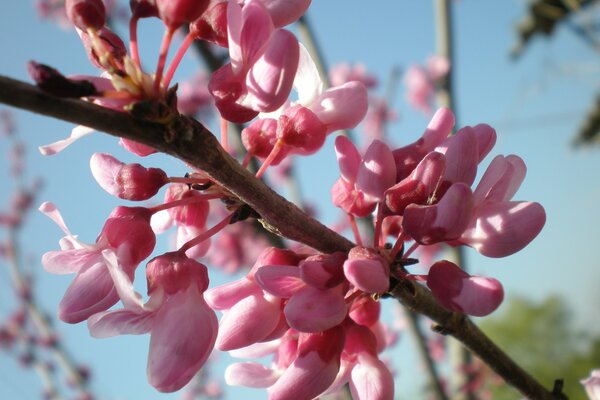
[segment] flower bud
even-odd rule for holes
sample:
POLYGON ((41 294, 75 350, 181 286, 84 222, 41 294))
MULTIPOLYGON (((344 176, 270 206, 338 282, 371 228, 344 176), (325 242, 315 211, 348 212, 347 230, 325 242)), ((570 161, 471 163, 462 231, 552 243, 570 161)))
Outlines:
POLYGON ((183 24, 191 22, 200 17, 202 13, 206 10, 211 0, 156 0, 156 6, 160 17, 169 28, 177 28, 183 24))
POLYGON ((65 6, 66 12, 69 19, 76 27, 84 31, 91 29, 100 29, 105 23, 105 18, 106 14, 104 5, 102 0, 65 0, 65 6))

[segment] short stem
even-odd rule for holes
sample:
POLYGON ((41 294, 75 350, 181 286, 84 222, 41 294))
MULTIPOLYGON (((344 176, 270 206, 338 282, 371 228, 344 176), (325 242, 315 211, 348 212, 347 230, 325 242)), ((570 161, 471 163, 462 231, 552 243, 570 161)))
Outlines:
POLYGON ((404 238, 405 240, 406 236, 403 231, 401 232, 398 237, 390 253, 392 260, 396 258, 396 256, 400 250, 401 250, 404 243, 404 238))
POLYGON ((130 21, 129 26, 130 42, 129 40, 130 52, 132 60, 138 68, 141 71, 141 63, 139 54, 139 50, 137 40, 137 26, 139 18, 133 15, 130 21))
POLYGON ((253 155, 249 152, 247 152, 243 160, 242 165, 243 168, 247 168, 253 155))
POLYGON ((377 207, 377 211, 375 221, 375 223, 373 241, 373 246, 376 247, 382 247, 381 238, 382 220, 383 222, 382 213, 382 203, 380 202, 377 207))
POLYGON ((174 57, 165 75, 164 80, 164 85, 165 89, 168 89, 171 80, 183 57, 193 42, 194 38, 192 34, 188 33, 185 38, 174 57))
POLYGON ((220 123, 221 141, 221 145, 226 152, 229 152, 228 135, 228 127, 229 125, 227 120, 222 117, 221 118, 220 123))
POLYGON ((280 140, 278 140, 271 151, 269 155, 265 160, 258 171, 255 175, 257 179, 260 179, 266 170, 273 161, 280 151, 283 146, 283 142, 280 140))
POLYGON ((158 96, 160 90, 162 77, 167 55, 172 39, 174 33, 174 29, 170 27, 167 27, 164 33, 163 38, 161 44, 157 66, 156 71, 154 83, 154 93, 158 96))
POLYGON ((151 213, 154 214, 167 209, 197 203, 201 201, 204 201, 219 198, 222 196, 219 194, 211 194, 209 195, 201 195, 189 197, 162 204, 154 207, 150 208, 151 213))
POLYGON ((363 244, 359 229, 358 228, 355 217, 351 214, 347 214, 352 231, 355 238, 355 240, 358 246, 363 246, 363 244))
POLYGON ((191 248, 201 243, 220 231, 228 225, 230 220, 234 213, 234 212, 229 214, 221 221, 208 230, 202 233, 198 236, 185 243, 181 247, 178 251, 184 253, 191 248))
POLYGON ((416 242, 403 254, 403 258, 407 258, 421 245, 417 242, 416 242))

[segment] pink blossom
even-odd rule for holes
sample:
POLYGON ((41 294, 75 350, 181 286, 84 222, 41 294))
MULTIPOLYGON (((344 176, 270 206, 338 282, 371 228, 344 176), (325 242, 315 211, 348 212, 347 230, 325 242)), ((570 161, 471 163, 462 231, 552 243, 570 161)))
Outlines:
POLYGON ((348 213, 361 217, 365 216, 373 211, 377 203, 383 199, 385 190, 394 184, 396 172, 394 159, 391 150, 382 142, 377 140, 373 141, 362 158, 355 147, 345 136, 338 136, 335 145, 336 153, 341 172, 341 176, 332 187, 331 192, 333 203, 348 213))
POLYGON ((156 168, 145 168, 139 164, 124 164, 109 154, 103 153, 94 153, 90 160, 90 166, 94 177, 98 183, 104 190, 113 195, 123 199, 139 201, 148 199, 155 195, 161 187, 168 183, 168 178, 166 174, 163 170, 156 168))
POLYGON ((203 294, 208 286, 208 277, 206 267, 179 252, 166 253, 153 259, 148 263, 146 273, 150 298, 144 305, 140 295, 134 291, 130 277, 120 266, 113 254, 103 252, 112 278, 125 308, 96 314, 89 318, 88 327, 92 336, 101 338, 124 334, 137 334, 150 333, 150 342, 147 368, 148 380, 160 392, 172 392, 180 389, 187 384, 204 364, 212 351, 217 335, 217 318, 214 312, 205 302, 203 294))
POLYGON ((331 67, 329 71, 329 79, 331 83, 331 86, 340 86, 351 81, 358 81, 363 83, 368 88, 374 88, 377 84, 377 79, 373 75, 369 74, 365 65, 360 63, 356 64, 352 66, 346 63, 340 63, 331 67))
POLYGON ((451 311, 463 312, 470 315, 479 316, 484 316, 489 314, 495 310, 503 300, 504 294, 501 284, 495 279, 475 276, 471 276, 454 264, 448 261, 441 261, 434 264, 430 269, 427 280, 427 284, 436 300, 444 307, 451 311))
POLYGON ((69 232, 59 212, 52 203, 43 203, 39 209, 53 220, 67 235, 60 242, 61 250, 46 252, 42 258, 42 264, 48 272, 59 274, 76 273, 75 278, 67 290, 59 306, 59 318, 65 322, 74 323, 81 322, 96 313, 108 309, 118 301, 118 295, 108 270, 106 259, 102 254, 104 250, 114 255, 123 271, 132 279, 137 265, 151 253, 155 244, 155 237, 150 227, 150 210, 142 208, 117 207, 108 218, 95 244, 87 244, 82 242, 69 232))

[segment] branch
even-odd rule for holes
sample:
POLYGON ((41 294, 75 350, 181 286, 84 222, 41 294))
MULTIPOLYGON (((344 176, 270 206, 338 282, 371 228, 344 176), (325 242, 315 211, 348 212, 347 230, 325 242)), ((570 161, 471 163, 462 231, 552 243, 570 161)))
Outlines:
MULTIPOLYGON (((223 151, 215 137, 202 124, 181 115, 168 125, 137 119, 128 114, 104 108, 79 100, 58 98, 48 94, 29 84, 0 76, 0 102, 16 107, 71 122, 88 126, 112 135, 129 139, 148 145, 182 160, 194 167, 205 171, 209 176, 258 212, 266 223, 285 237, 305 244, 323 252, 348 251, 353 247, 353 243, 308 216, 241 167, 236 160, 223 151)), ((447 311, 437 304, 427 289, 408 281, 400 281, 389 293, 410 309, 425 315, 440 324, 444 333, 449 333, 461 341, 509 383, 530 398, 542 400, 556 400, 560 398, 550 392, 517 365, 488 338, 464 315, 447 311)))

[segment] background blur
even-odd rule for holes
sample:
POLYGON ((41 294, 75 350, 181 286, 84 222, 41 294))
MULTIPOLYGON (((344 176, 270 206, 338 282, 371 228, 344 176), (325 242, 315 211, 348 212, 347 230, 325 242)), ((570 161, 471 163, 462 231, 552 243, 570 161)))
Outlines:
MULTIPOLYGON (((497 313, 480 320, 495 329, 494 320, 516 321, 516 310, 533 309, 523 320, 523 331, 537 339, 564 327, 572 348, 563 336, 539 349, 551 359, 576 350, 595 358, 600 369, 600 358, 591 354, 581 338, 599 336, 600 276, 600 248, 598 241, 600 218, 600 152, 592 144, 575 148, 572 143, 593 105, 600 87, 600 52, 572 28, 590 21, 598 23, 599 10, 590 5, 583 16, 576 16, 557 26, 551 37, 534 37, 517 60, 508 57, 518 38, 515 26, 527 14, 527 1, 466 0, 453 2, 454 18, 456 110, 459 126, 488 123, 498 131, 498 141, 485 166, 494 154, 519 154, 528 165, 528 174, 515 199, 541 202, 547 211, 547 224, 538 238, 523 251, 504 259, 488 259, 471 250, 466 251, 470 272, 497 277, 504 284, 506 300, 497 313), (555 314, 537 331, 527 331, 544 305, 555 314)), ((378 94, 385 96, 393 69, 405 70, 413 63, 423 64, 435 51, 434 12, 431 1, 398 1, 314 0, 308 14, 328 66, 343 62, 362 63, 379 81, 378 94)), ((94 181, 88 167, 92 152, 106 151, 125 161, 136 160, 117 145, 114 138, 95 132, 54 157, 42 157, 36 147, 66 137, 74 126, 14 109, 16 128, 27 146, 26 165, 28 178, 40 177, 46 183, 35 201, 52 201, 59 207, 69 228, 84 241, 93 242, 108 214, 120 201, 105 193, 94 181)), ((31 59, 55 67, 65 74, 97 74, 89 63, 74 29, 63 29, 39 18, 31 1, 4 1, 0 18, 0 74, 29 81, 24 64, 31 59)), ((92 370, 92 389, 99 399, 179 399, 182 394, 160 395, 146 381, 145 370, 148 336, 96 340, 89 336, 85 323, 73 326, 56 321, 56 327, 70 352, 92 370)), ((22 249, 35 280, 35 291, 42 306, 53 316, 71 277, 46 274, 38 262, 43 253, 57 248, 62 232, 45 216, 33 211, 20 235, 22 249)), ((294 160, 304 200, 314 206, 325 223, 335 223, 341 216, 330 203, 329 189, 339 174, 330 136, 326 146, 314 157, 294 160)), ((40 399, 41 385, 33 371, 22 368, 9 352, 0 351, 0 399, 40 399)), ((406 89, 401 80, 394 88, 393 108, 399 116, 388 128, 389 141, 398 146, 412 142, 422 133, 429 117, 409 107, 405 99, 406 89)), ((389 356, 398 375, 397 397, 417 399, 423 384, 411 337, 402 333, 398 347, 389 356)), ((163 25, 157 20, 142 20, 139 35, 143 63, 154 67, 163 25)), ((17 306, 7 271, 0 267, 0 322, 17 306)), ((186 171, 184 164, 155 155, 141 161, 146 166, 163 166, 170 175, 183 175, 186 171)), ((190 51, 175 78, 181 80, 191 78, 203 63, 190 51)), ((7 202, 13 188, 5 162, 0 168, 0 207, 7 202)), ((227 388, 225 398, 266 398, 264 391, 227 388)), ((229 359, 220 354, 210 373, 219 380, 229 359)), ((229 279, 217 273, 211 276, 213 286, 229 279)), ((0 154, 8 154, 9 143, 0 137, 0 154)), ((116 30, 126 39, 123 23, 116 30)), ((516 353, 527 353, 528 347, 516 353)))

